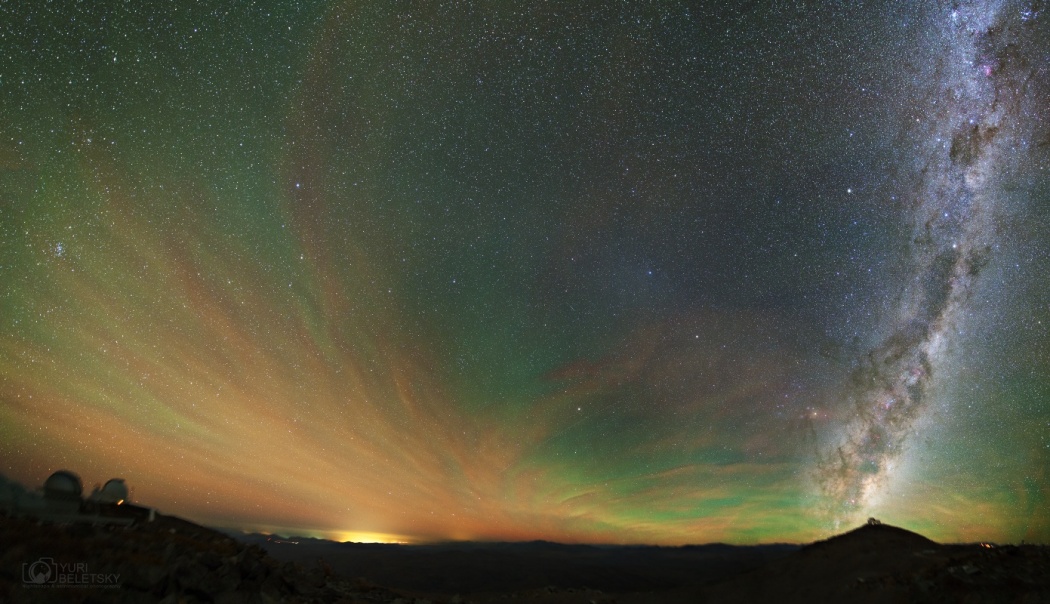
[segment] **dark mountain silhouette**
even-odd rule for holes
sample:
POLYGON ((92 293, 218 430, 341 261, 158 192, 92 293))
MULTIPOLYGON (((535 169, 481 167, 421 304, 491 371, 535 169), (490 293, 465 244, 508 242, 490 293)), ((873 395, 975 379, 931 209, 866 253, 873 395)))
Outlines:
POLYGON ((941 545, 909 530, 883 524, 869 524, 843 534, 805 546, 792 554, 756 570, 733 577, 703 590, 706 600, 714 602, 754 602, 758 601, 797 602, 949 602, 1050 601, 1050 551, 1044 546, 995 546, 991 544, 941 545))
POLYGON ((858 548, 868 550, 877 550, 885 552, 912 553, 934 547, 939 547, 937 543, 917 533, 891 525, 869 523, 847 532, 824 540, 815 542, 802 548, 799 553, 799 557, 834 555, 843 550, 853 550, 858 548))

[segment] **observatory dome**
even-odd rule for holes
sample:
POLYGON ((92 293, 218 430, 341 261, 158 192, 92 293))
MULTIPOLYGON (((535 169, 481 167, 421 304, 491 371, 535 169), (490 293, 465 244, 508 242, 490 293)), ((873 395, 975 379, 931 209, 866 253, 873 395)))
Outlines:
POLYGON ((110 503, 122 503, 128 501, 129 497, 129 490, 123 478, 113 478, 106 482, 97 496, 98 501, 110 503))
POLYGON ((44 493, 45 497, 53 499, 79 499, 82 494, 82 483, 80 477, 76 474, 67 470, 59 470, 52 474, 44 483, 44 493))

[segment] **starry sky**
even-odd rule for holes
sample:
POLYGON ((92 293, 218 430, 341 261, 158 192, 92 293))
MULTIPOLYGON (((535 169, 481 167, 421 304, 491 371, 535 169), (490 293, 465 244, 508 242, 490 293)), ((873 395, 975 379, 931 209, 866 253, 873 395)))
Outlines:
POLYGON ((124 476, 139 502, 210 525, 361 541, 510 540, 664 544, 814 540, 875 517, 940 540, 1050 541, 1050 8, 1039 2, 681 2, 581 3, 484 1, 375 3, 305 0, 293 2, 15 2, 0 7, 0 473, 34 487, 61 467, 79 472, 87 485, 124 476))

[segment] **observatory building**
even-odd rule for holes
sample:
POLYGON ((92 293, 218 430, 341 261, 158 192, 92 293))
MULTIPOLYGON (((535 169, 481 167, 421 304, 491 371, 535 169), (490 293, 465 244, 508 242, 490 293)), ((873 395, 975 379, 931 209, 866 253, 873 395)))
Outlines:
POLYGON ((44 506, 49 513, 62 513, 75 514, 79 512, 82 502, 81 498, 83 491, 82 482, 79 476, 71 471, 59 470, 48 477, 43 486, 44 506))
POLYGON ((96 486, 89 499, 91 501, 118 505, 122 505, 130 500, 129 490, 123 478, 113 478, 106 482, 104 486, 100 488, 96 486))
POLYGON ((155 515, 154 509, 130 504, 130 489, 123 478, 111 478, 102 487, 96 486, 89 497, 84 498, 83 482, 77 474, 68 470, 59 470, 50 475, 39 490, 32 492, 0 476, 0 508, 18 516, 28 516, 54 522, 83 522, 97 524, 129 524, 139 521, 152 521, 155 515))
POLYGON ((44 496, 50 499, 61 500, 79 500, 83 491, 81 479, 77 474, 66 470, 59 470, 51 475, 45 482, 43 486, 44 496))

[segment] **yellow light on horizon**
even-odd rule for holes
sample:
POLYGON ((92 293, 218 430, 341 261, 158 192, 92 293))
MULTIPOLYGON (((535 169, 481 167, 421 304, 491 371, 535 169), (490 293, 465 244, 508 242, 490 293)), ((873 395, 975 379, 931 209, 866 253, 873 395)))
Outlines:
POLYGON ((372 532, 351 531, 334 533, 331 539, 342 542, 368 543, 391 544, 406 544, 410 542, 402 536, 389 534, 372 532))

